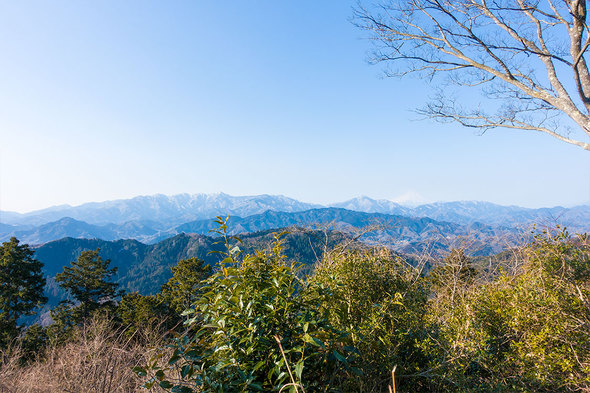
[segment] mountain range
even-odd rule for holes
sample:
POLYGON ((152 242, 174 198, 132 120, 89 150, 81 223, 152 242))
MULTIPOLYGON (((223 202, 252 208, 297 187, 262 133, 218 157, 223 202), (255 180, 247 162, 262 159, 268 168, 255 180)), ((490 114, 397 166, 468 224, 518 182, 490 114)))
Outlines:
POLYGON ((325 206, 306 203, 282 196, 263 195, 238 197, 220 193, 170 196, 158 195, 137 197, 132 199, 90 203, 79 206, 58 206, 28 213, 0 212, 0 241, 6 241, 12 236, 34 246, 36 258, 43 262, 48 281, 46 291, 53 305, 66 295, 54 280, 55 275, 85 250, 100 249, 101 256, 112 260, 112 265, 119 267, 117 280, 125 290, 153 294, 170 276, 170 268, 183 258, 198 257, 210 264, 217 264, 218 256, 209 252, 223 249, 211 230, 218 228, 212 218, 227 215, 230 234, 238 234, 244 241, 242 247, 246 250, 268 247, 274 231, 288 230, 285 253, 289 258, 310 266, 321 257, 323 251, 343 241, 359 244, 384 245, 397 252, 408 255, 440 255, 454 247, 465 247, 472 255, 491 256, 529 237, 532 225, 553 227, 557 224, 568 227, 572 232, 590 232, 590 206, 531 209, 513 206, 502 206, 486 202, 442 202, 410 207, 390 201, 361 197, 325 206))
MULTIPOLYGON (((64 237, 83 238, 96 238, 104 240, 133 239, 150 245, 183 232, 205 234, 213 227, 212 217, 231 215, 230 226, 232 233, 242 233, 296 225, 306 227, 315 224, 330 225, 336 229, 358 230, 377 224, 388 228, 366 234, 365 240, 384 243, 395 242, 396 248, 404 251, 420 243, 433 242, 435 238, 449 242, 468 233, 482 239, 491 238, 530 229, 533 224, 543 227, 561 225, 574 232, 590 232, 590 206, 586 205, 569 208, 559 207, 532 209, 513 206, 502 206, 487 202, 442 202, 410 207, 385 200, 376 200, 366 197, 355 198, 348 201, 327 206, 305 203, 283 196, 260 195, 256 196, 234 196, 220 193, 216 194, 183 194, 172 196, 158 195, 137 197, 132 199, 90 203, 78 206, 59 206, 23 214, 11 212, 0 212, 0 242, 14 236, 29 244, 41 244, 64 237)), ((497 247, 490 247, 490 252, 497 247)))
MULTIPOLYGON (((143 294, 157 293, 160 288, 171 276, 171 268, 183 259, 196 257, 211 265, 217 264, 222 257, 219 253, 226 250, 225 245, 219 242, 218 238, 195 234, 180 234, 151 245, 128 239, 124 240, 108 241, 97 239, 85 239, 63 238, 34 248, 36 258, 44 264, 43 271, 47 278, 46 292, 52 306, 66 297, 65 292, 56 283, 54 277, 79 256, 82 251, 99 249, 99 254, 102 258, 111 260, 110 266, 118 269, 115 279, 127 293, 137 291, 143 294)), ((355 244, 354 240, 344 234, 332 231, 328 232, 291 228, 288 234, 283 235, 283 251, 288 260, 295 261, 308 268, 314 265, 322 256, 324 251, 344 242, 355 244)), ((252 253, 254 249, 267 251, 274 238, 274 231, 270 230, 243 235, 239 246, 244 252, 252 253)))
POLYGON ((13 212, 0 211, 0 223, 22 226, 37 226, 58 220, 66 217, 96 225, 115 224, 123 224, 130 221, 148 221, 156 225, 171 226, 199 219, 205 219, 221 215, 231 215, 246 216, 261 213, 268 210, 290 212, 306 210, 323 206, 305 203, 283 196, 260 195, 254 196, 233 196, 222 193, 213 194, 183 194, 168 196, 159 194, 151 196, 140 196, 130 199, 125 199, 102 202, 93 202, 75 206, 64 205, 22 214, 13 212))
POLYGON ((561 206, 535 209, 516 206, 504 206, 488 202, 472 201, 438 202, 411 207, 405 206, 386 200, 376 200, 366 197, 358 197, 345 202, 334 204, 332 206, 363 212, 393 214, 414 217, 426 217, 441 221, 447 221, 462 224, 470 224, 477 222, 496 226, 525 227, 533 224, 552 227, 558 224, 577 232, 590 231, 590 205, 583 205, 567 208, 561 206))

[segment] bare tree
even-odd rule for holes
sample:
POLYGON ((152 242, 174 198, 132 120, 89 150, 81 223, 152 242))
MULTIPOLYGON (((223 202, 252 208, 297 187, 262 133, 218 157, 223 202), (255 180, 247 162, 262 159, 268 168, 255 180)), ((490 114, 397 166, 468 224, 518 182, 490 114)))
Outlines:
POLYGON ((371 32, 371 36, 377 43, 374 62, 390 62, 395 66, 387 70, 387 76, 402 76, 413 72, 431 78, 446 75, 445 81, 459 86, 479 89, 486 99, 486 110, 481 105, 467 107, 440 91, 432 96, 432 101, 417 112, 442 121, 455 121, 465 126, 485 131, 497 127, 536 131, 546 133, 562 141, 590 150, 590 74, 587 62, 590 40, 586 0, 385 0, 384 4, 369 9, 360 7, 355 11, 357 25, 371 32), (488 99, 498 99, 498 104, 492 104, 488 99))

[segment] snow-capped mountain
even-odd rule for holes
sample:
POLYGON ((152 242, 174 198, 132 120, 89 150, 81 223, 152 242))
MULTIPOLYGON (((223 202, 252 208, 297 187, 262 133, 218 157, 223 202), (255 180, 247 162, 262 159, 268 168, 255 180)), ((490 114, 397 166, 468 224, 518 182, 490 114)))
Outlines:
POLYGON ((262 213, 268 210, 274 211, 293 212, 316 208, 321 206, 302 202, 280 195, 233 196, 222 193, 213 194, 182 194, 171 196, 159 194, 151 196, 140 196, 130 199, 125 199, 102 202, 92 202, 77 206, 59 206, 23 214, 11 212, 0 212, 0 223, 16 225, 32 225, 36 226, 56 221, 64 217, 68 217, 96 225, 102 225, 110 223, 119 224, 131 221, 146 220, 160 223, 166 226, 170 226, 194 220, 211 218, 220 215, 235 215, 243 217, 262 213))
MULTIPOLYGON (((256 220, 270 220, 271 215, 263 214, 267 212, 296 213, 313 209, 330 210, 323 206, 305 203, 283 196, 264 195, 250 196, 235 196, 220 193, 216 194, 192 194, 142 196, 130 199, 91 203, 78 206, 59 206, 24 214, 0 212, 0 241, 8 240, 13 235, 23 241, 38 244, 64 237, 87 238, 99 238, 106 240, 130 238, 149 243, 161 240, 182 232, 183 224, 201 220, 210 223, 213 217, 229 215, 242 218, 257 216, 256 220)), ((406 206, 387 200, 377 200, 364 196, 328 206, 330 207, 365 213, 394 215, 419 219, 424 218, 467 226, 482 224, 493 227, 528 232, 533 225, 543 228, 559 225, 567 227, 571 232, 590 232, 590 206, 586 205, 570 208, 558 207, 535 209, 512 206, 503 206, 487 202, 468 201, 431 203, 414 207, 406 206)), ((244 231, 270 228, 270 221, 244 226, 244 231)), ((292 225, 288 222, 276 222, 281 226, 292 225)))
POLYGON ((411 210, 411 208, 406 207, 398 203, 382 199, 378 200, 372 199, 366 196, 361 196, 342 202, 329 205, 333 207, 362 212, 371 213, 380 213, 402 215, 407 215, 411 210))
POLYGON ((410 207, 386 200, 376 200, 363 196, 330 206, 370 213, 379 213, 399 215, 414 217, 426 217, 437 220, 463 224, 471 224, 477 222, 489 225, 525 228, 534 225, 552 227, 556 225, 564 226, 576 232, 590 231, 590 205, 584 205, 568 208, 562 207, 540 208, 536 209, 513 206, 504 206, 488 202, 474 201, 439 202, 421 205, 416 207, 410 207))

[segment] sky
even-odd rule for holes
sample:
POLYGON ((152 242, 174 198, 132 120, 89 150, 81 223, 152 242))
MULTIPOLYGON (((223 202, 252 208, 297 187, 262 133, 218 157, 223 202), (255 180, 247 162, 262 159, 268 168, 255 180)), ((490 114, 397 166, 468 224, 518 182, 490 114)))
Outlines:
POLYGON ((461 126, 419 119, 414 110, 424 105, 436 84, 417 78, 383 78, 383 66, 368 64, 372 44, 365 33, 350 23, 356 0, 299 1, 108 1, 86 2, 58 1, 0 2, 0 210, 25 212, 57 205, 130 198, 138 195, 223 192, 233 195, 280 194, 307 202, 327 204, 365 195, 377 199, 399 200, 404 195, 426 201, 483 200, 501 204, 533 207, 590 204, 590 152, 537 133, 494 129, 481 136, 461 126))

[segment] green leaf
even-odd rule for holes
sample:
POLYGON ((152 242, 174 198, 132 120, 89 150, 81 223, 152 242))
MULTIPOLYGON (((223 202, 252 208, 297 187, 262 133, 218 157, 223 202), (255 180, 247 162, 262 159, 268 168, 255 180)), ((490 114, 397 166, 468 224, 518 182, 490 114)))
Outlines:
POLYGON ((341 362, 347 362, 347 359, 337 351, 335 350, 334 349, 332 353, 336 359, 341 362))
POLYGON ((137 366, 132 369, 132 371, 138 375, 138 376, 143 377, 147 376, 147 372, 145 368, 137 366))
POLYGON ((194 308, 190 308, 185 310, 181 313, 181 316, 186 316, 194 313, 195 311, 195 309, 194 308))
POLYGON ((171 390, 172 393, 193 393, 194 391, 192 389, 185 386, 175 385, 171 390))
POLYGON ((253 368, 253 371, 256 371, 257 370, 266 364, 266 361, 262 360, 263 361, 259 361, 253 368))
POLYGON ((304 366, 303 359, 302 359, 295 365, 294 370, 298 380, 301 380, 302 373, 304 366))
POLYGON ((190 374, 192 370, 192 366, 188 364, 186 365, 184 365, 181 369, 181 378, 185 378, 190 374))
POLYGON ((169 365, 174 365, 180 358, 179 350, 177 349, 176 349, 171 357, 168 362, 169 365))
POLYGON ((320 340, 316 338, 312 337, 308 334, 307 333, 303 336, 303 340, 315 346, 322 347, 322 348, 324 347, 324 343, 320 340))

